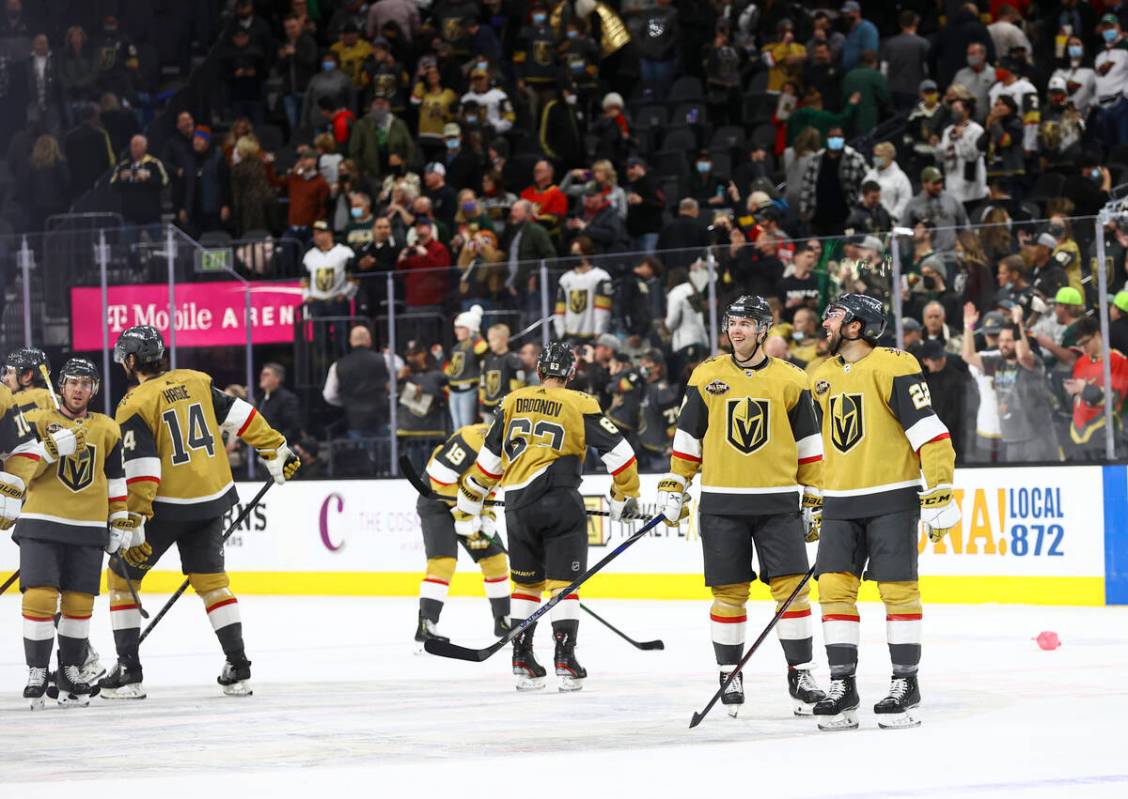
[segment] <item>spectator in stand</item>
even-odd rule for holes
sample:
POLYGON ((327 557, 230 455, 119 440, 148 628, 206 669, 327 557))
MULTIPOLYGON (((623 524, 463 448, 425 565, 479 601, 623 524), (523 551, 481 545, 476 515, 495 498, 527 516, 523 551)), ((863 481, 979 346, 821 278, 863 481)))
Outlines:
POLYGON ((799 208, 800 217, 810 224, 816 235, 831 235, 841 231, 851 206, 858 195, 864 175, 868 168, 863 156, 851 147, 846 145, 843 129, 837 126, 828 129, 827 146, 816 154, 803 177, 799 208))
POLYGON ((329 185, 317 169, 317 158, 315 152, 307 150, 301 156, 285 180, 289 200, 287 236, 295 238, 304 243, 309 241, 314 223, 325 218, 331 190, 329 185))
POLYGON ((160 157, 168 172, 170 177, 174 194, 178 192, 183 192, 183 183, 186 172, 194 163, 193 144, 196 128, 195 119, 189 111, 185 110, 177 114, 175 130, 166 142, 160 157))
POLYGON ((638 46, 642 85, 648 96, 656 99, 665 98, 679 70, 677 47, 682 35, 679 15, 671 0, 655 0, 655 5, 643 14, 642 36, 638 46))
POLYGON ((80 106, 94 97, 96 93, 97 67, 93 50, 89 44, 85 30, 80 25, 73 25, 67 29, 64 39, 64 48, 59 61, 59 78, 68 108, 68 116, 72 119, 77 119, 80 106))
POLYGON ((114 166, 115 160, 110 138, 100 122, 98 105, 92 103, 86 103, 81 106, 80 117, 82 122, 64 137, 64 147, 71 172, 71 183, 73 194, 77 198, 93 187, 98 178, 114 166))
POLYGON ((454 219, 458 209, 457 191, 446 183, 446 168, 441 162, 434 162, 427 165, 424 170, 423 181, 424 185, 423 194, 431 202, 433 217, 447 227, 448 232, 453 226, 454 219))
POLYGON ((1035 342, 1056 360, 1056 365, 1047 358, 1047 363, 1055 368, 1071 369, 1078 357, 1077 342, 1079 335, 1079 323, 1087 317, 1082 295, 1077 290, 1067 286, 1062 286, 1053 297, 1054 311, 1053 317, 1042 318, 1035 327, 1035 342))
POLYGON ((140 132, 137 116, 130 110, 123 108, 119 97, 112 93, 105 93, 100 97, 101 119, 110 137, 115 152, 123 152, 128 145, 131 138, 140 132))
POLYGON ((26 111, 26 119, 29 124, 39 124, 44 131, 53 134, 58 133, 66 126, 67 110, 64 101, 63 87, 60 78, 58 60, 50 48, 47 36, 39 33, 32 39, 32 52, 26 64, 27 94, 29 101, 26 111))
MULTIPOLYGON (((370 79, 364 67, 365 62, 373 56, 373 49, 370 43, 359 36, 359 27, 351 21, 343 24, 340 29, 339 33, 330 30, 330 36, 338 36, 338 40, 329 48, 337 54, 341 71, 350 77, 355 93, 359 94, 365 90, 370 79)), ((339 13, 344 9, 337 9, 339 13)))
POLYGON ((283 434, 288 441, 298 440, 301 434, 301 420, 298 396, 284 386, 286 370, 280 363, 268 362, 261 369, 259 379, 259 388, 263 392, 257 404, 257 410, 272 427, 283 434))
POLYGON ((861 188, 861 196, 859 201, 852 209, 845 223, 844 230, 848 235, 867 234, 881 235, 890 233, 893 225, 891 217, 881 202, 881 185, 875 181, 863 181, 861 188))
POLYGON ((585 235, 580 234, 571 244, 570 250, 574 267, 560 277, 557 288, 553 319, 554 330, 557 338, 572 341, 591 341, 608 332, 611 318, 613 289, 611 276, 602 268, 595 266, 593 258, 597 251, 594 242, 585 235))
POLYGON ((1128 142, 1128 41, 1122 32, 1120 21, 1115 14, 1107 13, 1102 16, 1100 24, 1100 34, 1103 40, 1103 48, 1096 56, 1094 64, 1097 100, 1099 107, 1096 118, 1098 134, 1106 146, 1110 147, 1128 142))
MULTIPOLYGON (((948 194, 963 204, 965 211, 987 196, 986 168, 984 155, 979 145, 985 129, 971 119, 970 108, 961 99, 951 104, 951 124, 944 129, 936 151, 946 174, 945 187, 948 194)), ((993 115, 988 117, 989 123, 994 121, 993 115)))
POLYGON ((489 350, 488 343, 481 337, 482 306, 475 304, 457 315, 453 323, 455 340, 449 357, 443 365, 449 391, 449 410, 454 431, 480 420, 478 388, 482 377, 481 361, 489 350))
POLYGON ((1054 297, 1061 287, 1068 285, 1068 278, 1062 264, 1068 262, 1068 256, 1060 261, 1052 255, 1058 244, 1056 237, 1047 231, 1026 241, 1024 245, 1024 259, 1030 268, 1030 283, 1036 293, 1040 294, 1044 299, 1054 297))
POLYGON ((255 13, 255 0, 238 0, 235 4, 235 17, 230 22, 223 36, 229 38, 237 30, 242 30, 247 33, 251 43, 269 61, 273 56, 275 42, 270 22, 255 13))
MULTIPOLYGON (((765 44, 761 52, 764 63, 768 65, 768 78, 766 90, 770 94, 778 94, 786 82, 796 82, 802 79, 807 56, 806 48, 795 40, 795 26, 793 20, 784 18, 776 24, 776 41, 765 44)), ((829 48, 825 49, 829 54, 829 48)))
POLYGON ((534 217, 534 206, 530 201, 523 199, 514 203, 510 211, 510 222, 502 236, 502 250, 506 253, 507 271, 507 284, 512 292, 519 300, 523 308, 534 300, 540 300, 535 296, 537 289, 537 262, 557 258, 557 253, 548 232, 534 217))
MULTIPOLYGON (((845 39, 845 35, 841 32, 834 29, 831 19, 827 11, 823 9, 817 9, 813 15, 812 23, 813 27, 811 37, 806 43, 807 52, 812 52, 818 45, 824 43, 828 44, 833 61, 841 63, 845 39)), ((777 8, 783 10, 782 6, 777 8)))
POLYGON ((411 97, 411 102, 419 111, 416 141, 422 149, 424 158, 428 161, 435 161, 441 159, 445 150, 443 134, 445 125, 457 120, 456 108, 460 97, 445 85, 439 68, 433 57, 424 57, 420 62, 417 78, 411 97))
POLYGON ((471 90, 462 96, 461 101, 464 106, 471 102, 476 103, 482 116, 476 121, 484 134, 488 139, 509 133, 516 119, 515 113, 509 97, 501 87, 491 86, 489 70, 474 68, 470 74, 471 90))
MULTIPOLYGON (((303 267, 309 276, 302 279, 303 299, 310 319, 347 317, 350 311, 349 302, 356 292, 357 286, 349 273, 349 267, 354 257, 354 252, 343 244, 335 244, 332 229, 326 221, 320 220, 313 224, 313 247, 306 252, 303 258, 303 267)), ((335 349, 343 353, 345 348, 345 329, 340 321, 331 321, 322 328, 315 327, 315 337, 324 341, 331 339, 335 349)))
POLYGON ((251 40, 251 31, 237 24, 232 31, 228 44, 221 49, 220 64, 222 79, 227 85, 227 97, 229 110, 236 116, 245 116, 255 124, 261 124, 264 120, 265 93, 264 88, 267 77, 267 53, 251 40))
MULTIPOLYGON (((845 73, 840 62, 832 56, 830 45, 824 41, 816 44, 811 54, 811 58, 805 62, 802 81, 785 83, 780 90, 787 94, 788 83, 805 86, 809 93, 817 92, 825 108, 831 112, 839 112, 842 108, 842 86, 845 73)), ((786 119, 786 105, 782 108, 777 107, 777 116, 781 119, 786 119)), ((809 107, 810 102, 804 104, 809 107)))
POLYGON ((978 9, 974 3, 965 3, 951 15, 948 25, 941 30, 934 45, 934 56, 937 62, 938 72, 937 81, 945 86, 953 82, 956 75, 964 65, 969 49, 969 45, 974 42, 983 45, 985 52, 985 62, 995 62, 995 52, 993 42, 987 28, 978 20, 978 9))
POLYGON ((446 151, 442 159, 451 188, 457 191, 476 188, 481 183, 482 169, 481 161, 472 147, 466 147, 464 134, 458 123, 448 123, 443 129, 446 151))
POLYGON ((566 196, 554 182, 554 168, 549 160, 541 160, 535 164, 533 172, 533 185, 525 188, 519 197, 532 203, 536 221, 542 225, 552 237, 558 238, 563 221, 568 211, 568 201, 566 196))
POLYGON ((407 272, 405 284, 406 293, 405 300, 410 309, 415 312, 439 312, 448 303, 451 259, 448 248, 435 237, 434 223, 431 218, 420 216, 415 219, 415 243, 403 249, 398 257, 397 270, 407 272))
POLYGON ((880 191, 880 202, 887 212, 892 222, 896 223, 903 218, 905 209, 912 197, 912 187, 909 179, 896 160, 896 149, 891 142, 879 142, 873 148, 873 166, 863 178, 863 185, 871 181, 878 184, 880 191))
POLYGON ((832 128, 844 129, 852 124, 861 98, 856 94, 850 96, 845 107, 841 113, 835 113, 823 109, 824 98, 817 90, 808 90, 804 95, 800 107, 787 119, 787 144, 792 144, 799 133, 809 127, 814 128, 825 140, 832 128))
POLYGON ((465 225, 466 231, 460 234, 462 243, 457 262, 461 273, 459 283, 459 295, 463 308, 475 303, 490 308, 510 306, 510 297, 506 282, 507 276, 503 252, 499 249, 497 236, 490 226, 482 227, 480 222, 465 225))
POLYGON ((377 0, 369 6, 366 29, 367 36, 371 38, 382 34, 389 22, 394 24, 408 41, 413 40, 420 28, 419 6, 412 0, 377 0))
POLYGON ((947 314, 944 304, 938 301, 931 301, 925 305, 922 313, 923 325, 923 342, 938 341, 948 353, 958 354, 962 349, 962 340, 959 333, 953 333, 946 323, 947 314))
POLYGON ((491 219, 495 233, 500 235, 504 232, 510 211, 517 200, 517 196, 507 191, 501 174, 495 171, 490 171, 482 176, 482 189, 479 199, 479 203, 483 210, 491 219))
POLYGON ((801 307, 794 311, 791 334, 788 343, 791 357, 795 361, 801 362, 804 368, 816 357, 817 351, 818 332, 821 328, 819 316, 813 309, 801 307))
POLYGON ((301 116, 302 99, 311 80, 319 68, 317 43, 313 36, 303 30, 300 18, 291 13, 286 15, 283 21, 284 38, 277 52, 277 69, 282 81, 282 102, 291 134, 299 128, 301 116))
POLYGON ((631 146, 631 132, 630 123, 624 112, 624 102, 622 96, 616 92, 608 92, 601 101, 602 114, 594 121, 589 131, 596 143, 594 152, 597 157, 608 159, 617 164, 623 163, 631 146))
POLYGON ((809 126, 799 133, 795 138, 791 146, 787 147, 784 152, 785 188, 784 198, 789 208, 797 210, 801 194, 803 175, 822 147, 822 141, 818 130, 809 126))
POLYGON ((375 316, 382 305, 386 305, 387 297, 387 286, 380 276, 395 270, 402 245, 393 235, 391 222, 385 217, 376 217, 373 222, 371 240, 358 251, 355 263, 355 276, 359 278, 361 285, 360 298, 368 315, 375 316))
POLYGON ((627 160, 627 172, 626 199, 627 203, 626 222, 627 233, 631 236, 631 248, 637 251, 654 253, 662 227, 665 198, 653 179, 649 174, 649 168, 643 158, 633 157, 627 160))
POLYGON ((851 0, 847 0, 840 9, 840 16, 847 31, 842 52, 842 65, 848 71, 854 68, 861 62, 862 54, 866 51, 878 51, 880 45, 877 27, 870 21, 863 19, 860 4, 851 0))
POLYGON ((1110 300, 1109 315, 1110 319, 1109 326, 1109 344, 1110 348, 1124 354, 1128 353, 1128 291, 1120 290, 1110 300))
POLYGON ((349 143, 349 155, 358 165, 361 181, 374 193, 378 188, 387 189, 385 181, 403 176, 414 155, 414 143, 409 128, 404 121, 390 111, 389 97, 377 91, 371 101, 369 112, 354 124, 349 143))
POLYGON ((307 132, 315 130, 320 125, 320 100, 328 97, 335 107, 342 105, 353 107, 353 93, 352 82, 348 75, 339 69, 339 60, 337 54, 330 50, 323 53, 320 58, 321 71, 311 77, 306 90, 301 111, 300 128, 307 132))
POLYGON ((698 258, 701 249, 712 243, 710 231, 700 217, 699 205, 695 199, 687 197, 679 200, 677 217, 662 229, 657 244, 657 250, 667 252, 665 260, 667 267, 680 266, 687 267, 698 258))
POLYGON ((118 164, 111 178, 111 184, 121 197, 123 218, 128 225, 147 225, 160 223, 161 195, 169 180, 164 165, 156 158, 148 153, 148 141, 145 136, 137 135, 130 140, 129 155, 118 164))
POLYGON ((70 205, 71 189, 70 171, 56 138, 49 134, 42 134, 36 141, 26 172, 17 175, 17 194, 29 215, 32 230, 42 230, 47 218, 54 215, 66 213, 70 205))
POLYGON ((590 240, 595 248, 595 253, 601 255, 617 252, 624 252, 628 249, 626 232, 623 220, 597 185, 590 183, 583 196, 582 208, 579 214, 568 219, 567 224, 569 239, 573 241, 581 235, 590 240))
POLYGON ((274 184, 273 167, 262 152, 258 141, 251 136, 244 136, 237 141, 235 149, 237 161, 230 169, 230 183, 232 223, 237 235, 244 235, 249 231, 269 230, 272 226, 271 209, 276 199, 274 184))
POLYGON ((705 89, 710 121, 715 125, 730 124, 741 124, 741 69, 744 61, 742 50, 733 45, 731 38, 731 21, 722 18, 716 21, 713 42, 704 49, 702 61, 705 78, 705 89))
POLYGON ((318 111, 322 122, 317 129, 329 131, 327 134, 321 134, 315 138, 320 139, 322 135, 329 135, 333 140, 336 148, 344 149, 348 143, 356 120, 355 115, 348 106, 343 98, 324 96, 318 102, 318 111))
POLYGON ((857 134, 867 133, 875 129, 884 111, 891 106, 892 100, 886 78, 878 69, 878 53, 873 50, 866 50, 861 53, 859 63, 844 76, 842 92, 843 96, 851 96, 855 95, 859 96, 858 108, 853 120, 852 133, 857 134))
POLYGON ((989 99, 993 111, 1000 96, 1009 96, 1014 102, 1014 115, 1021 114, 1023 126, 1022 148, 1027 158, 1033 156, 1038 148, 1038 130, 1040 123, 1040 104, 1037 90, 1030 81, 1012 69, 1000 66, 995 69, 999 79, 989 91, 989 99))
POLYGON ((937 148, 943 131, 950 121, 949 106, 941 103, 937 83, 930 79, 922 81, 919 88, 920 101, 909 114, 903 141, 911 150, 910 170, 914 172, 924 166, 935 166, 938 162, 937 148))
POLYGON ((816 250, 807 243, 798 246, 793 256, 791 268, 780 280, 777 287, 778 295, 783 305, 781 316, 784 321, 790 321, 798 309, 807 308, 818 312, 821 295, 818 276, 814 272, 818 257, 816 250))
POLYGON ((601 159, 594 162, 589 169, 574 169, 569 171, 560 185, 561 191, 570 198, 582 198, 592 183, 604 195, 608 203, 617 214, 625 220, 628 213, 628 204, 625 191, 618 186, 615 168, 609 160, 601 159))
POLYGON ((996 81, 994 66, 989 62, 986 45, 974 41, 966 46, 966 65, 955 73, 952 83, 965 87, 971 94, 975 101, 973 117, 982 124, 990 108, 990 90, 996 81))
MULTIPOLYGON (((1106 455, 1104 428, 1105 424, 1104 355, 1104 344, 1098 319, 1086 316, 1076 324, 1076 347, 1081 351, 1073 366, 1071 378, 1063 383, 1064 391, 1072 398, 1073 408, 1069 432, 1072 444, 1071 459, 1103 460, 1106 455)), ((1123 451, 1123 410, 1125 398, 1128 393, 1128 358, 1114 349, 1110 353, 1110 388, 1112 403, 1113 436, 1117 453, 1123 451)))
POLYGON ((922 189, 907 205, 904 218, 914 224, 913 220, 928 219, 934 231, 933 241, 937 250, 949 251, 954 249, 956 241, 956 229, 968 225, 968 215, 962 202, 944 190, 944 175, 937 167, 926 167, 921 174, 921 183, 922 189))
POLYGON ((681 384, 685 384, 693 367, 709 354, 709 337, 705 324, 704 313, 705 301, 690 277, 689 270, 683 267, 677 267, 669 270, 666 281, 666 312, 664 323, 671 336, 670 377, 681 384))
MULTIPOLYGON (((1090 111, 1097 103, 1096 90, 1096 74, 1093 68, 1085 65, 1085 49, 1084 40, 1078 33, 1076 28, 1073 33, 1067 37, 1066 58, 1063 64, 1054 71, 1051 80, 1060 78, 1065 83, 1069 101, 1084 120, 1088 119, 1090 111)), ((1080 4, 1076 7, 1090 8, 1080 4)))
POLYGON ((343 408, 347 427, 347 437, 356 440, 368 439, 384 435, 386 431, 386 409, 388 405, 389 372, 385 358, 372 350, 372 334, 365 325, 356 325, 349 332, 350 352, 339 359, 330 366, 323 389, 322 396, 329 405, 343 408))
POLYGON ((193 158, 184 175, 182 195, 174 199, 177 221, 191 236, 196 237, 205 232, 220 230, 230 219, 230 177, 227 163, 220 151, 211 145, 211 131, 202 126, 196 129, 193 140, 193 158))
POLYGON ((1023 151, 1023 125, 1018 116, 1018 110, 1013 98, 1008 95, 998 95, 985 122, 987 134, 986 143, 989 160, 987 167, 988 178, 999 178, 1008 185, 1019 185, 1025 173, 1025 155, 1023 151))
POLYGON ((447 429, 444 393, 448 378, 437 368, 434 355, 417 342, 411 341, 404 356, 405 365, 397 376, 401 387, 398 407, 396 436, 400 441, 401 450, 414 467, 417 473, 421 473, 431 450, 447 436, 447 429))
POLYGON ((374 218, 371 198, 367 193, 360 191, 350 191, 348 195, 350 220, 347 225, 344 232, 344 243, 356 252, 358 252, 371 241, 374 218))
POLYGON ((622 327, 627 335, 629 348, 636 351, 648 346, 655 320, 663 315, 665 311, 660 281, 664 268, 660 260, 651 256, 645 256, 635 265, 630 275, 620 282, 614 317, 622 320, 622 327))
POLYGON ((899 17, 900 33, 887 39, 881 46, 881 59, 884 73, 889 77, 889 88, 894 108, 899 111, 909 111, 916 105, 919 83, 927 77, 929 41, 916 33, 921 18, 913 10, 903 10, 899 17))
POLYGON ((140 82, 138 52, 131 39, 119 30, 119 20, 112 14, 106 14, 102 21, 102 33, 95 43, 99 73, 98 80, 99 89, 104 92, 110 92, 119 96, 132 97, 136 87, 140 82))
POLYGON ((967 365, 953 356, 957 354, 946 350, 941 340, 925 340, 921 347, 920 359, 925 369, 925 378, 931 398, 932 407, 949 432, 958 459, 961 463, 966 456, 967 435, 970 431, 970 421, 968 417, 968 401, 970 393, 973 389, 967 365))
POLYGON ((964 309, 965 334, 962 345, 962 359, 993 380, 1001 429, 1002 461, 1011 464, 1029 462, 1061 460, 1051 410, 1051 398, 1042 362, 1032 353, 1025 333, 1022 309, 1017 306, 1012 309, 1010 322, 999 333, 997 354, 975 352, 974 334, 978 313, 970 302, 964 309))

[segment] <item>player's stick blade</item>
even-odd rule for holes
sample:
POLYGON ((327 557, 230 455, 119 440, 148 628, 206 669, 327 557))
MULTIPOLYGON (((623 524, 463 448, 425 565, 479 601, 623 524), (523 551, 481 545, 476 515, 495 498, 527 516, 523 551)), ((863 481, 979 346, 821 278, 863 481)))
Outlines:
POLYGON ((639 642, 637 646, 641 650, 651 651, 658 650, 665 650, 664 643, 662 640, 654 640, 652 641, 639 642))
POLYGON ((690 724, 688 728, 692 729, 699 725, 704 718, 704 714, 696 712, 695 711, 692 715, 690 724))
POLYGON ((492 648, 482 649, 472 649, 454 644, 448 641, 430 639, 424 642, 424 648, 426 652, 437 656, 474 662, 480 662, 485 660, 497 650, 492 648))

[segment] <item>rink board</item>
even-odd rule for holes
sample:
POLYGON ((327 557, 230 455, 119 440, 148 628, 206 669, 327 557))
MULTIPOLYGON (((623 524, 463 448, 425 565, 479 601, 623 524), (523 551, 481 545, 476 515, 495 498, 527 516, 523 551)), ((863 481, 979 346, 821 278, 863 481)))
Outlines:
MULTIPOLYGON (((1128 484, 1124 467, 1048 467, 958 470, 955 490, 964 519, 945 541, 934 545, 919 533, 921 585, 926 602, 1094 605, 1128 602, 1128 532, 1123 521, 1128 484)), ((403 480, 341 481, 298 481, 270 491, 228 543, 227 562, 236 592, 270 594, 415 596, 425 559, 412 487, 403 480)), ((620 556, 584 588, 584 597, 669 599, 704 599, 710 595, 704 585, 696 513, 678 528, 660 527, 620 556)), ((633 532, 634 526, 611 522, 607 517, 589 517, 589 566, 633 532)), ((466 556, 462 558, 450 591, 455 595, 482 595, 481 575, 466 556)), ((145 580, 149 591, 173 590, 182 580, 174 554, 145 580)), ((604 475, 585 478, 582 490, 591 509, 605 509, 609 478, 604 475)), ((651 512, 659 475, 642 476, 643 509, 651 512)), ((1 547, 0 567, 16 567, 16 548, 1 547)), ((261 485, 249 482, 238 487, 245 502, 261 485)), ((865 583, 863 598, 877 599, 875 584, 865 583)), ((766 585, 756 584, 753 595, 767 599, 766 585)))

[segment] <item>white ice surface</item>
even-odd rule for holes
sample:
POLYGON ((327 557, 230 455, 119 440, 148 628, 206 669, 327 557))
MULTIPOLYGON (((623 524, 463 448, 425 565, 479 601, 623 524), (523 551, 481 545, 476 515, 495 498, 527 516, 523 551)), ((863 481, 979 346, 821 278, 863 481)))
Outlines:
MULTIPOLYGON (((791 717, 780 649, 773 636, 750 663, 744 686, 749 700, 741 719, 730 720, 719 705, 695 731, 687 729, 692 710, 702 708, 716 687, 705 603, 590 600, 595 609, 638 639, 663 638, 664 652, 637 652, 585 615, 577 654, 591 674, 582 693, 563 695, 554 690, 519 695, 513 690, 507 650, 478 665, 412 654, 416 600, 373 598, 291 598, 244 596, 241 600, 249 655, 254 662, 254 697, 223 698, 214 680, 223 659, 196 597, 185 595, 142 648, 148 700, 116 704, 96 697, 89 709, 27 711, 19 695, 25 680, 18 602, 10 593, 0 603, 0 797, 100 796, 237 797, 453 796, 778 797, 1128 797, 1128 749, 1122 737, 1128 712, 1128 608, 927 606, 921 676, 924 725, 916 730, 878 731, 871 709, 889 683, 881 607, 862 605, 861 730, 821 734, 810 720, 791 717), (1055 630, 1064 643, 1057 651, 1042 652, 1031 639, 1042 630, 1055 630)), ((455 599, 447 607, 440 628, 458 643, 484 646, 492 637, 485 600, 455 599)), ((98 600, 92 637, 108 666, 115 659, 104 599, 98 600)), ((749 639, 771 614, 767 602, 750 608, 749 639)), ((551 670, 551 646, 545 624, 538 634, 538 653, 551 670)), ((146 604, 155 611, 166 597, 152 595, 146 604)), ((825 663, 816 631, 816 661, 825 663)))

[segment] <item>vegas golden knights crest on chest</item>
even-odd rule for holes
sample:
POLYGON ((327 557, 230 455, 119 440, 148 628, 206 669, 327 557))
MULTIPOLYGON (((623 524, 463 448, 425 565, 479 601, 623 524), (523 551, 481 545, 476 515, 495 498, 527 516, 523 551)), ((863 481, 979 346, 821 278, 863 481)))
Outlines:
POLYGON ((444 19, 442 24, 443 38, 448 42, 455 42, 461 39, 463 19, 449 17, 444 19))
POLYGON ((846 453, 861 441, 865 434, 863 407, 863 395, 840 393, 829 398, 829 412, 831 432, 831 440, 835 448, 842 453, 846 453))
POLYGON ((60 459, 58 463, 58 478, 67 488, 76 493, 80 492, 91 485, 94 480, 94 469, 96 461, 96 451, 94 445, 87 445, 82 451, 60 459))
POLYGON ((582 289, 578 290, 571 290, 569 293, 569 306, 571 311, 577 314, 581 313, 587 308, 588 302, 588 291, 582 289))
POLYGON ((450 365, 450 375, 456 378, 460 376, 463 372, 465 364, 465 352, 461 351, 455 351, 451 354, 450 365))
POLYGON ((496 397, 499 393, 501 382, 501 372, 498 370, 488 370, 485 375, 485 381, 486 395, 489 397, 496 397))
POLYGON ((317 289, 322 292, 326 292, 333 288, 335 280, 335 270, 328 268, 321 268, 316 270, 315 275, 315 281, 317 289))
POLYGON ((726 432, 727 441, 742 454, 750 454, 764 446, 769 441, 770 421, 770 400, 744 397, 728 400, 726 410, 727 423, 726 432))
POLYGON ((533 56, 536 63, 543 66, 549 65, 552 60, 552 44, 549 40, 538 40, 533 43, 533 56))

